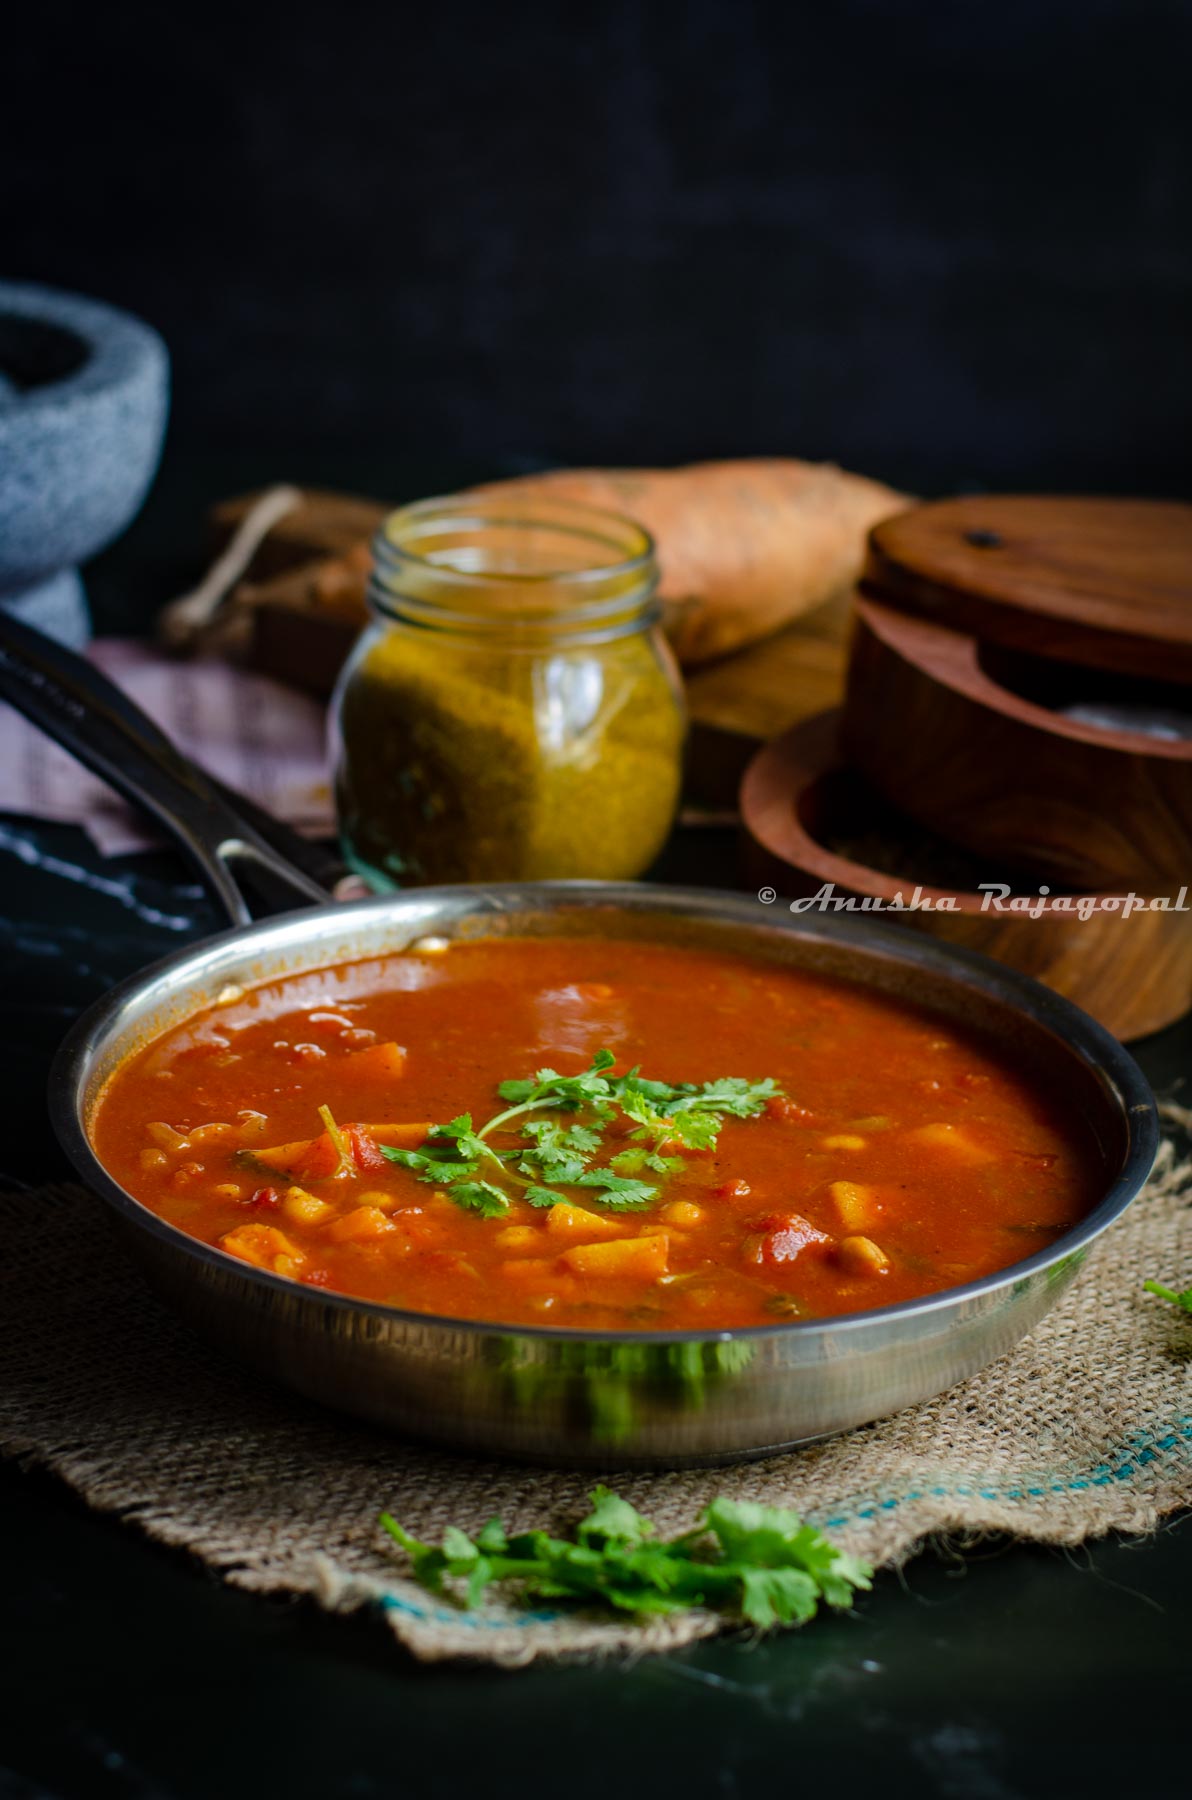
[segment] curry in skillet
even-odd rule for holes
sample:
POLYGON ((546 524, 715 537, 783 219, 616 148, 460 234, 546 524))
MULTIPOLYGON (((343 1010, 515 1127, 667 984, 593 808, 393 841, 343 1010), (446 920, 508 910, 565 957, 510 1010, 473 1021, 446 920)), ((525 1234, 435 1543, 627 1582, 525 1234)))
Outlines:
POLYGON ((1100 1173, 1057 1103, 974 1037, 903 1002, 805 971, 712 950, 583 938, 440 943, 239 990, 147 1045, 115 1072, 98 1104, 92 1135, 102 1163, 134 1198, 181 1230, 250 1265, 296 1281, 420 1312, 501 1323, 616 1330, 719 1329, 854 1312, 961 1285, 1042 1250, 1089 1209, 1100 1173))

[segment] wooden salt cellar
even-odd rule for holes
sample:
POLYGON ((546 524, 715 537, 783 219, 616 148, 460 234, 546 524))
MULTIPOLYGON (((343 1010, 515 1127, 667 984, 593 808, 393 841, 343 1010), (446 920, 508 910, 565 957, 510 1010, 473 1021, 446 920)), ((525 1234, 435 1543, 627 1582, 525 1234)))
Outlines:
POLYGON ((1058 989, 1126 1038, 1158 1029, 1192 1007, 1192 913, 1176 910, 1182 886, 1192 886, 1192 507, 1164 503, 982 496, 916 508, 874 529, 860 589, 845 709, 795 728, 753 759, 740 800, 756 874, 793 898, 833 881, 838 892, 885 899, 914 890, 924 830, 932 834, 931 862, 953 845, 967 864, 960 888, 920 883, 925 897, 953 896, 956 911, 906 911, 893 917, 998 957, 1058 989), (995 912, 975 884, 1005 879, 1020 893, 1167 896, 1169 909, 1028 915, 995 912), (881 845, 880 868, 839 848, 848 842, 881 845))

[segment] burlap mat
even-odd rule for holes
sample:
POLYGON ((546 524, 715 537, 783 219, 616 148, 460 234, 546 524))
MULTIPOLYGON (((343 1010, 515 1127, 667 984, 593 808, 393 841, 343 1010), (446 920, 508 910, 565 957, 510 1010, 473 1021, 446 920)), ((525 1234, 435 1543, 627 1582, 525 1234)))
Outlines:
MULTIPOLYGON (((352 1426, 247 1377, 191 1335, 157 1304, 109 1236, 100 1204, 76 1188, 0 1198, 3 1237, 0 1448, 57 1472, 94 1506, 119 1513, 156 1539, 185 1547, 242 1588, 305 1594, 331 1610, 379 1605, 397 1638, 425 1661, 459 1656, 516 1667, 536 1659, 670 1648, 722 1629, 724 1621, 702 1614, 646 1624, 492 1602, 475 1614, 461 1613, 410 1583, 384 1549, 375 1516, 387 1506, 418 1536, 436 1538, 450 1522, 472 1531, 497 1511, 513 1529, 572 1522, 583 1510, 590 1476, 468 1461, 352 1426)), ((794 1507, 876 1564, 898 1562, 932 1535, 1006 1531, 1020 1538, 1068 1545, 1115 1528, 1144 1533, 1169 1511, 1192 1503, 1192 1319, 1142 1293, 1146 1276, 1184 1285, 1192 1276, 1192 1164, 1166 1142, 1146 1193, 1100 1244, 1065 1299, 1016 1351, 942 1398, 814 1449, 731 1469, 626 1477, 614 1484, 666 1531, 683 1530, 716 1492, 794 1507)), ((1186 1128, 1192 1113, 1167 1109, 1186 1128)))

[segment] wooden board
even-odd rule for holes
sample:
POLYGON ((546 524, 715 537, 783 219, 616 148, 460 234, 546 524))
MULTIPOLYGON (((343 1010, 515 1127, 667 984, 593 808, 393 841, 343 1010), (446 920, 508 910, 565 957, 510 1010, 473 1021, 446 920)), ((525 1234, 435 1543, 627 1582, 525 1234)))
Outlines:
POLYGON ((1192 506, 1176 502, 983 495, 923 505, 880 524, 871 533, 861 588, 879 601, 947 623, 983 641, 1049 657, 1169 681, 1192 683, 1192 506))
POLYGON ((685 684, 691 727, 684 794, 692 805, 736 810, 739 785, 748 763, 762 744, 810 716, 839 703, 844 686, 852 595, 843 592, 781 633, 725 659, 689 672, 685 684))

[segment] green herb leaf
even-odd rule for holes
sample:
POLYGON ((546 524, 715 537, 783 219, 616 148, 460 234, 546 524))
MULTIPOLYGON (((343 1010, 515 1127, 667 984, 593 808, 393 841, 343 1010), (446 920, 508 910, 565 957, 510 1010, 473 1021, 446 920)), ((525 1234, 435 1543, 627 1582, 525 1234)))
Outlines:
POLYGON ((655 1527, 628 1502, 603 1486, 597 1486, 589 1495, 593 1510, 577 1525, 576 1536, 580 1543, 635 1545, 654 1535, 655 1527))
POLYGON ((566 1195, 549 1187, 537 1185, 531 1185, 525 1190, 524 1197, 531 1206, 542 1208, 566 1202, 566 1195))
POLYGON ((619 1174, 611 1168, 586 1169, 571 1185, 597 1191, 600 1203, 613 1210, 640 1210, 646 1207, 658 1192, 657 1187, 619 1174))
POLYGON ((804 1571, 793 1568, 761 1569, 744 1569, 741 1576, 742 1589, 741 1608, 744 1617, 763 1631, 782 1625, 803 1623, 815 1615, 819 1595, 815 1580, 804 1571))
POLYGON ((571 1104, 574 1110, 580 1110, 586 1102, 605 1100, 612 1090, 603 1073, 614 1066, 615 1058, 606 1048, 596 1052, 588 1069, 577 1076, 566 1077, 549 1068, 539 1069, 530 1080, 513 1080, 502 1082, 498 1088, 499 1097, 517 1105, 536 1104, 546 1101, 571 1104))
POLYGON ((1192 1286, 1178 1292, 1151 1279, 1143 1283, 1145 1291, 1166 1301, 1187 1312, 1192 1314, 1192 1286))
POLYGON ((510 1104, 477 1129, 469 1113, 429 1128, 427 1141, 416 1151, 380 1146, 386 1158, 413 1171, 420 1180, 445 1187, 460 1204, 490 1217, 508 1207, 507 1183, 522 1189, 531 1206, 551 1206, 566 1198, 566 1189, 589 1189, 596 1203, 612 1210, 642 1210, 657 1196, 657 1185, 639 1179, 645 1171, 664 1177, 680 1172, 685 1161, 673 1151, 713 1148, 725 1118, 754 1116, 778 1090, 773 1080, 751 1081, 733 1076, 702 1084, 671 1084, 645 1079, 636 1066, 619 1078, 608 1074, 616 1062, 611 1051, 601 1048, 580 1075, 564 1076, 550 1068, 540 1068, 532 1077, 501 1082, 498 1092, 510 1104), (609 1167, 590 1166, 603 1147, 604 1130, 619 1113, 635 1125, 630 1144, 613 1155, 609 1167), (513 1147, 496 1148, 490 1138, 513 1131, 522 1141, 513 1147), (559 1112, 583 1113, 583 1119, 560 1120, 559 1112), (505 1205, 497 1209, 493 1196, 505 1194, 505 1205), (553 1117, 526 1117, 545 1108, 553 1117))
POLYGON ((681 1156, 666 1156, 642 1147, 635 1147, 619 1153, 612 1157, 610 1166, 620 1174, 635 1175, 646 1169, 663 1176, 679 1172, 685 1166, 681 1156))
POLYGON ((456 1182, 446 1189, 449 1199, 465 1210, 476 1213, 483 1217, 500 1217, 508 1211, 510 1203, 509 1196, 487 1181, 456 1182))
POLYGON ((821 1602, 837 1608, 850 1606, 855 1593, 870 1587, 872 1570, 791 1512, 723 1499, 714 1500, 694 1529, 669 1542, 657 1539, 654 1526, 624 1499, 602 1486, 590 1493, 591 1510, 568 1540, 537 1529, 508 1539, 498 1518, 489 1521, 474 1540, 451 1528, 437 1549, 412 1538, 387 1513, 381 1516, 382 1527, 411 1558, 414 1577, 435 1593, 444 1594, 444 1576, 464 1582, 459 1601, 475 1607, 489 1583, 513 1581, 527 1598, 565 1600, 643 1615, 703 1607, 732 1611, 761 1631, 800 1624, 814 1616, 821 1602))
POLYGON ((443 1125, 432 1125, 427 1140, 445 1139, 454 1144, 459 1157, 466 1161, 478 1161, 492 1154, 489 1148, 473 1130, 471 1114, 463 1114, 443 1125))

